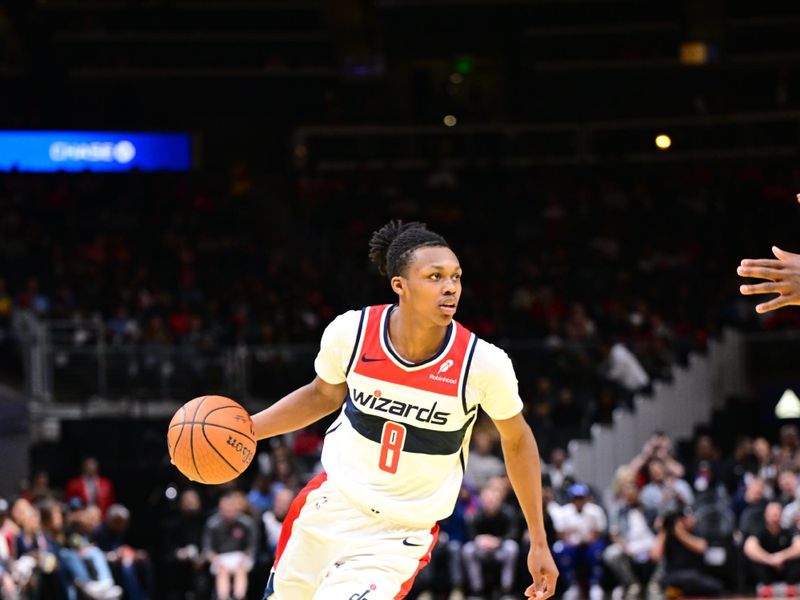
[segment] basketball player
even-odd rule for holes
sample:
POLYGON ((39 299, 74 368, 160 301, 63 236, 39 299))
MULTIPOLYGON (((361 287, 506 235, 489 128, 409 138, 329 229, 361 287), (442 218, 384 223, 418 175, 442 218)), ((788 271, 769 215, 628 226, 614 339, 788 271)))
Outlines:
POLYGON ((545 538, 542 509, 539 453, 533 434, 521 415, 522 404, 512 363, 504 352, 479 338, 454 320, 461 292, 461 266, 446 240, 420 223, 390 222, 372 235, 369 254, 398 296, 397 305, 371 306, 339 315, 324 331, 315 364, 316 378, 253 417, 258 440, 297 430, 339 410, 339 414, 326 433, 322 456, 323 470, 295 498, 283 525, 265 597, 280 600, 388 600, 405 598, 418 571, 427 564, 438 533, 437 522, 451 514, 460 489, 471 434, 479 405, 499 429, 508 474, 528 525, 532 546, 526 563, 534 582, 525 591, 526 597, 544 599, 554 594, 558 573, 545 538))
MULTIPOLYGON (((771 249, 776 259, 743 259, 737 271, 740 276, 768 280, 767 282, 740 286, 740 292, 745 295, 777 293, 777 297, 757 305, 755 310, 759 313, 764 313, 789 305, 800 306, 800 255, 784 251, 776 246, 771 249)), ((800 193, 796 196, 800 203, 800 193)))

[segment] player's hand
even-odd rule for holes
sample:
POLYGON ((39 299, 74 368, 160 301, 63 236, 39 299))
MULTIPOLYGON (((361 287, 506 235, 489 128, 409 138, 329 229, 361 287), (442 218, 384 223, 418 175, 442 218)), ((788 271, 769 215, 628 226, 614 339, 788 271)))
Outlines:
POLYGON ((533 583, 525 591, 525 597, 540 600, 544 600, 550 597, 555 593, 556 583, 559 574, 549 548, 545 542, 538 544, 534 541, 529 552, 527 564, 530 573, 533 579, 533 583))
POLYGON ((765 313, 788 305, 800 305, 800 254, 794 254, 773 246, 772 250, 776 259, 743 259, 736 272, 741 276, 769 280, 763 283, 740 285, 740 292, 744 295, 765 294, 772 293, 779 294, 779 296, 756 306, 756 312, 765 313))

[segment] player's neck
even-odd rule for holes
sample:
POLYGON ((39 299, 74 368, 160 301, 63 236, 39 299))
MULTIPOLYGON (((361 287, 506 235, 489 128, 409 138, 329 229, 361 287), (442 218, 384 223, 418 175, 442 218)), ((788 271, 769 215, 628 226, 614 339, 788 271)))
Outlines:
POLYGON ((447 328, 417 319, 396 307, 389 316, 389 338, 394 349, 402 358, 410 362, 417 363, 425 361, 435 355, 440 349, 447 333, 447 328))

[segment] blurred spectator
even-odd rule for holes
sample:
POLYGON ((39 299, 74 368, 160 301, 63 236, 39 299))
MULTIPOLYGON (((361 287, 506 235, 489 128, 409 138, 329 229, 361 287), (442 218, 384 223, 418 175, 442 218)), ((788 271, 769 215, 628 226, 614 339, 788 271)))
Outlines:
POLYGON ((128 308, 124 305, 118 305, 113 314, 108 320, 106 325, 109 341, 112 345, 119 346, 126 345, 138 341, 141 334, 140 328, 138 323, 134 318, 130 316, 128 308))
POLYGON ((274 556, 277 546, 283 522, 288 513, 291 503, 295 496, 295 492, 287 488, 281 488, 275 494, 274 505, 271 509, 264 512, 262 518, 266 535, 266 545, 271 554, 274 556))
POLYGON ((484 595, 484 566, 497 564, 500 568, 500 577, 499 586, 502 597, 510 598, 516 569, 516 563, 519 552, 519 524, 517 515, 509 506, 503 503, 502 492, 495 486, 487 486, 480 491, 480 507, 474 515, 467 520, 469 540, 464 543, 462 553, 466 575, 473 593, 477 595, 484 595))
POLYGON ((635 483, 631 481, 623 485, 622 492, 625 504, 612 514, 609 530, 611 544, 604 551, 603 560, 625 589, 625 598, 629 600, 641 597, 643 588, 647 589, 649 598, 657 598, 660 590, 656 576, 656 565, 651 556, 656 537, 652 527, 656 517, 655 513, 644 509, 639 500, 639 490, 635 483))
POLYGON ((654 457, 647 465, 648 482, 641 491, 641 502, 645 509, 661 514, 668 511, 674 511, 693 504, 694 496, 688 483, 684 480, 669 474, 662 460, 654 457))
POLYGON ((685 471, 684 467, 672 454, 672 441, 670 437, 662 432, 656 430, 643 445, 642 450, 630 461, 629 467, 638 475, 641 485, 647 483, 649 463, 654 459, 660 460, 665 470, 665 476, 680 478, 684 477, 685 471))
POLYGON ((253 567, 256 551, 255 527, 252 519, 247 515, 242 513, 235 494, 229 492, 220 498, 218 512, 211 516, 206 523, 203 536, 203 551, 210 564, 210 570, 215 579, 215 590, 218 600, 246 600, 248 585, 248 574, 253 567))
POLYGON ((636 474, 630 465, 622 465, 616 468, 613 481, 604 493, 603 500, 603 504, 606 508, 608 515, 614 515, 620 510, 628 505, 627 495, 624 489, 628 483, 632 483, 638 488, 636 474))
POLYGON ((753 474, 757 470, 755 457, 753 454, 753 442, 751 437, 747 436, 739 436, 736 441, 732 455, 723 461, 720 466, 720 478, 726 490, 728 495, 732 497, 744 487, 745 474, 753 474))
POLYGON ((452 513, 449 517, 440 522, 440 529, 439 540, 446 546, 449 581, 453 600, 464 592, 464 572, 462 559, 463 547, 470 535, 468 523, 474 516, 478 509, 480 501, 474 487, 469 482, 463 481, 452 513))
POLYGON ((250 490, 247 495, 247 499, 250 505, 258 514, 262 514, 266 511, 272 509, 275 495, 278 491, 284 487, 281 483, 273 483, 271 476, 261 473, 257 473, 254 479, 250 490))
POLYGON ((562 507, 554 518, 554 525, 560 540, 553 545, 553 555, 560 572, 560 576, 567 588, 564 594, 564 600, 577 600, 580 596, 580 583, 577 578, 580 565, 588 569, 589 600, 601 600, 604 594, 601 584, 603 576, 603 553, 606 547, 607 517, 602 507, 590 500, 591 489, 585 483, 574 483, 568 490, 570 502, 562 507))
POLYGON ((614 421, 614 412, 620 405, 618 397, 610 387, 603 385, 598 389, 595 397, 589 407, 590 422, 604 425, 613 425, 614 421))
POLYGON ((92 530, 92 523, 88 517, 87 508, 79 498, 75 497, 69 503, 63 535, 63 544, 60 554, 62 561, 71 578, 81 591, 101 600, 115 600, 123 594, 122 588, 116 585, 111 568, 103 551, 90 541, 87 532, 92 530))
POLYGON ((300 462, 305 473, 312 473, 321 456, 323 438, 317 429, 316 424, 301 429, 294 434, 292 445, 292 451, 295 456, 300 462))
POLYGON ((7 532, 10 536, 10 542, 14 545, 17 537, 22 530, 22 525, 26 520, 31 504, 28 500, 23 497, 17 497, 12 503, 10 509, 10 518, 7 522, 7 532))
POLYGON ((99 507, 103 514, 114 501, 114 487, 111 480, 99 474, 99 465, 97 459, 93 457, 87 457, 82 462, 80 475, 68 481, 65 487, 65 495, 68 501, 76 497, 81 499, 86 505, 99 507))
POLYGON ((694 455, 690 460, 686 472, 686 479, 692 486, 695 492, 700 493, 704 492, 711 486, 712 482, 716 483, 719 479, 720 473, 719 451, 715 444, 713 439, 708 434, 702 434, 696 437, 694 448, 694 455))
POLYGON ((764 480, 759 477, 753 477, 747 483, 743 498, 744 504, 740 512, 738 528, 746 538, 757 534, 763 526, 763 515, 768 502, 765 491, 766 487, 764 480))
POLYGON ((285 446, 278 446, 273 450, 272 461, 272 465, 273 485, 277 484, 291 489, 302 489, 301 478, 297 465, 296 459, 292 454, 290 449, 285 446))
POLYGON ((8 501, 4 498, 0 498, 0 536, 5 541, 9 554, 12 558, 16 556, 15 549, 15 539, 20 530, 10 512, 10 507, 8 501))
POLYGON ((13 299, 7 288, 6 280, 0 276, 0 340, 6 337, 8 328, 10 323, 12 308, 13 310, 13 299))
POLYGON ((709 544, 703 539, 692 533, 696 523, 690 509, 683 508, 668 512, 661 518, 661 528, 657 536, 652 555, 654 560, 664 560, 664 573, 662 584, 668 597, 703 595, 718 596, 724 587, 721 582, 705 572, 704 554, 709 544))
POLYGON ((42 316, 46 315, 49 311, 50 305, 50 300, 48 296, 40 290, 39 281, 37 277, 30 277, 27 281, 23 290, 17 297, 15 303, 19 308, 25 309, 29 309, 36 314, 42 316))
POLYGON ((63 562, 62 557, 64 537, 64 521, 63 512, 60 504, 52 498, 40 498, 37 504, 41 522, 41 530, 46 540, 48 551, 55 559, 57 580, 54 584, 59 588, 57 594, 60 598, 69 598, 74 596, 74 589, 70 589, 74 583, 63 562))
POLYGON ((792 528, 800 530, 800 498, 796 498, 794 501, 783 507, 781 518, 781 528, 792 528))
POLYGON ((503 461, 495 453, 496 439, 488 428, 484 428, 475 431, 472 436, 472 449, 469 455, 464 475, 464 479, 474 486, 479 489, 483 488, 492 477, 505 474, 505 467, 503 461))
POLYGON ((40 500, 56 497, 55 491, 50 486, 48 473, 45 471, 37 471, 32 477, 30 485, 26 491, 21 495, 33 504, 40 500))
POLYGON ((81 557, 73 550, 64 546, 65 541, 64 516, 61 505, 53 499, 47 499, 40 502, 39 507, 41 516, 42 530, 46 537, 49 549, 57 557, 58 569, 58 583, 61 590, 56 596, 70 600, 77 600, 79 592, 91 600, 113 600, 121 597, 122 591, 111 579, 100 580, 93 579, 89 571, 88 565, 89 561, 81 557))
POLYGON ((800 463, 800 433, 797 426, 791 423, 786 423, 779 428, 778 442, 776 446, 773 450, 774 456, 774 462, 778 470, 787 470, 797 468, 800 463))
POLYGON ((8 537, 4 531, 4 527, 5 523, 8 519, 8 503, 4 498, 0 498, 0 597, 4 600, 14 600, 19 597, 20 591, 13 575, 15 564, 15 555, 8 537))
POLYGON ((92 540, 106 555, 107 560, 112 567, 118 570, 122 586, 129 600, 148 600, 154 596, 153 568, 148 553, 141 549, 134 548, 126 541, 126 534, 130 526, 130 511, 124 506, 120 504, 112 504, 108 509, 102 522, 97 528, 93 529, 92 540))
POLYGON ((572 341, 581 342, 585 343, 591 341, 596 335, 597 329, 595 324, 588 314, 584 305, 578 301, 572 304, 564 326, 565 332, 568 338, 572 341))
POLYGON ((560 447, 556 447, 551 450, 549 462, 544 465, 542 470, 544 475, 548 477, 552 488, 557 498, 560 498, 570 483, 574 481, 575 474, 574 467, 567 454, 566 450, 560 447))
POLYGON ((753 443, 753 451, 757 465, 757 475, 762 479, 768 488, 772 488, 777 476, 777 470, 776 463, 774 459, 774 454, 768 440, 762 437, 757 437, 753 443))
POLYGON ((42 531, 39 511, 28 502, 19 500, 16 504, 15 509, 12 513, 20 530, 15 539, 16 573, 18 583, 23 594, 34 597, 43 593, 40 575, 52 573, 56 567, 55 558, 49 551, 47 540, 42 531))
POLYGON ((746 538, 743 548, 745 554, 748 559, 747 566, 753 579, 757 585, 759 596, 773 595, 762 587, 777 582, 793 584, 800 582, 800 538, 795 529, 782 528, 780 523, 782 506, 779 502, 774 501, 768 503, 764 511, 764 526, 758 534, 751 534, 746 538))
POLYGON ((165 525, 162 545, 164 553, 163 581, 169 600, 186 600, 186 595, 191 594, 196 598, 205 596, 209 588, 209 583, 205 567, 206 561, 202 548, 205 523, 200 496, 195 489, 187 489, 181 493, 179 501, 179 512, 171 517, 165 525))
POLYGON ((796 474, 793 470, 787 469, 783 469, 778 474, 776 482, 777 491, 774 499, 779 502, 782 506, 786 506, 793 502, 797 499, 798 483, 798 479, 796 474))
POLYGON ((601 353, 605 354, 603 365, 605 376, 620 386, 630 397, 646 388, 650 383, 650 378, 641 363, 625 344, 619 341, 613 342, 607 340, 600 342, 601 353))
POLYGON ((102 524, 103 520, 103 516, 99 507, 95 505, 86 505, 83 510, 83 520, 82 518, 83 531, 85 535, 91 538, 102 524))

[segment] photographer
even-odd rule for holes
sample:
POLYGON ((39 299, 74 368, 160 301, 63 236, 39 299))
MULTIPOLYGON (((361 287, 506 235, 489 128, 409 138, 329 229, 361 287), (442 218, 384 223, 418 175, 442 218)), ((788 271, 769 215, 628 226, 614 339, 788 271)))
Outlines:
POLYGON ((682 509, 665 513, 661 520, 661 527, 650 555, 654 561, 664 559, 665 574, 661 584, 670 596, 670 589, 679 595, 697 595, 714 596, 719 594, 723 588, 721 582, 704 572, 704 554, 708 547, 708 542, 692 533, 695 525, 695 518, 689 509, 682 509))

